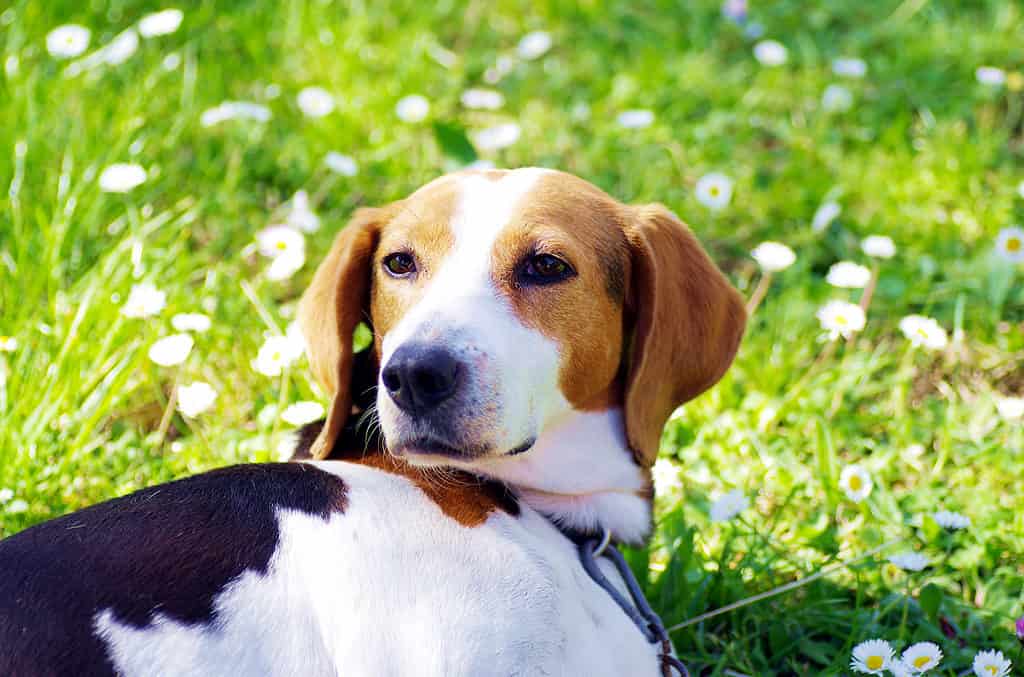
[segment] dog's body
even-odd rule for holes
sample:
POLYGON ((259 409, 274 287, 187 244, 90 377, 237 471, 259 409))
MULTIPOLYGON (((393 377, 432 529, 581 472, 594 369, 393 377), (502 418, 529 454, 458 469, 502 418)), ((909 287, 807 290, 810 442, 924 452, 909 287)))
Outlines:
MULTIPOLYGON (((664 647, 649 640, 582 568, 574 542, 564 533, 609 534, 619 542, 641 543, 650 531, 653 490, 650 473, 664 423, 674 408, 715 384, 733 359, 745 321, 742 301, 681 222, 661 205, 625 206, 577 177, 549 170, 460 172, 433 181, 398 203, 357 212, 317 271, 298 311, 312 369, 332 399, 325 423, 305 439, 299 454, 322 462, 228 469, 145 491, 28 530, 0 544, 0 674, 124 674, 565 675, 656 675, 664 647), (361 414, 377 419, 383 444, 361 444, 351 434, 361 414), (356 355, 352 335, 361 320, 371 326, 373 345, 356 355)), ((607 575, 620 588, 623 580, 608 567, 607 575)))

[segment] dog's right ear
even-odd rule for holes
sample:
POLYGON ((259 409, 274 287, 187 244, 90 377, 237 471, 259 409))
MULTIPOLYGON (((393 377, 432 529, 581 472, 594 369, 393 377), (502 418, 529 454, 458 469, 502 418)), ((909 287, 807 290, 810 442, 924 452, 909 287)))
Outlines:
POLYGON ((353 334, 360 320, 370 320, 368 312, 372 270, 371 266, 381 227, 391 213, 390 208, 362 208, 357 210, 346 227, 340 232, 327 256, 318 268, 298 307, 298 321, 306 343, 308 357, 313 373, 332 399, 323 428, 310 449, 311 457, 322 460, 330 453, 351 412, 352 402, 351 382, 353 367, 353 334))

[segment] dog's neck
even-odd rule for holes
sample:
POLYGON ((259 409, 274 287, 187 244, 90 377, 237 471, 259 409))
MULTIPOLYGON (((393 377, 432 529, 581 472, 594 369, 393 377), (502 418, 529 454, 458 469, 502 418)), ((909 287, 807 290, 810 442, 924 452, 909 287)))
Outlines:
POLYGON ((650 473, 637 464, 627 444, 622 409, 614 408, 600 411, 573 411, 547 427, 530 450, 520 455, 476 460, 473 465, 473 470, 504 482, 516 490, 525 502, 563 527, 574 531, 599 532, 607 527, 617 541, 634 544, 645 540, 651 529, 653 492, 650 473))

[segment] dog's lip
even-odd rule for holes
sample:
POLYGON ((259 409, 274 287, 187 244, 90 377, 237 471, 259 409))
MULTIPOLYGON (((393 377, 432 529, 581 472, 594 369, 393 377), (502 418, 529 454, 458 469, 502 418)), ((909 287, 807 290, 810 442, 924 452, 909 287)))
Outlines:
MULTIPOLYGON (((419 437, 400 443, 395 450, 402 455, 422 455, 437 456, 467 461, 491 455, 489 448, 468 449, 461 449, 441 440, 431 437, 419 437)), ((531 449, 536 442, 536 438, 531 438, 499 456, 515 456, 525 453, 531 449)))

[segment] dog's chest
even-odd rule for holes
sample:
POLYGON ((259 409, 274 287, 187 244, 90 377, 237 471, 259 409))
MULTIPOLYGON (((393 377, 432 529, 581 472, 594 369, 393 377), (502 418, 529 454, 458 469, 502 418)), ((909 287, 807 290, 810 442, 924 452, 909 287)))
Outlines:
POLYGON ((246 572, 217 598, 217 627, 184 625, 165 618, 139 630, 99 615, 97 624, 119 669, 126 674, 396 675, 658 675, 656 651, 610 598, 589 579, 577 561, 574 547, 540 516, 526 507, 518 517, 496 511, 480 526, 467 527, 449 518, 408 480, 370 468, 329 462, 320 466, 339 473, 349 488, 348 509, 326 521, 297 512, 280 513, 281 539, 266 576, 246 572))

